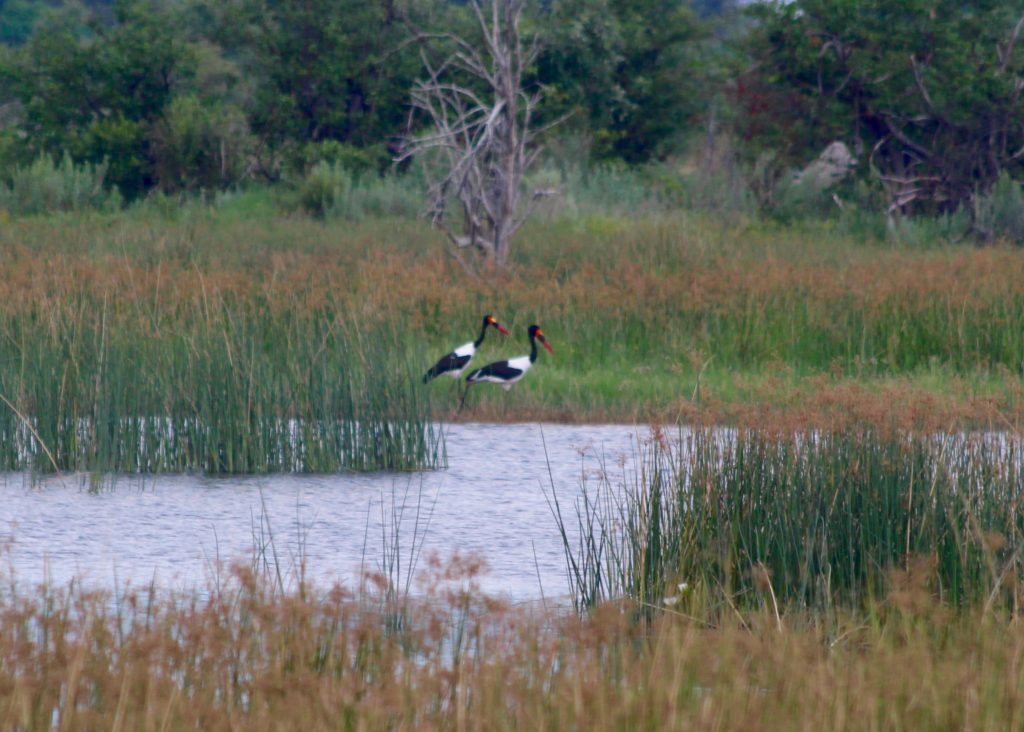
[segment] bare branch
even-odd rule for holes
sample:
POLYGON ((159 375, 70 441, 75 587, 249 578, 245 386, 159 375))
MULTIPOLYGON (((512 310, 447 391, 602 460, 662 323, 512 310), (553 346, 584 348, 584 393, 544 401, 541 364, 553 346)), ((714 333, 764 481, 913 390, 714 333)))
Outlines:
POLYGON ((999 61, 1000 72, 1006 73, 1015 45, 1024 26, 1024 15, 1018 21, 1011 33, 1005 46, 997 44, 997 54, 999 61))
POLYGON ((922 73, 915 56, 911 55, 910 59, 916 86, 921 96, 929 110, 935 113, 935 107, 929 94, 924 84, 922 73))
POLYGON ((910 139, 899 127, 894 124, 892 115, 888 113, 883 113, 882 116, 886 123, 887 128, 892 135, 906 146, 923 157, 929 159, 934 157, 934 153, 926 148, 910 139))
POLYGON ((475 256, 485 263, 505 266, 512 238, 540 201, 554 191, 538 191, 524 201, 522 179, 540 152, 537 137, 564 118, 537 129, 532 125, 543 91, 528 92, 522 88, 523 75, 541 50, 538 36, 523 37, 520 24, 525 0, 471 0, 469 7, 476 21, 479 42, 473 43, 452 33, 428 33, 416 28, 414 34, 422 42, 421 57, 426 75, 411 91, 412 110, 430 121, 431 131, 406 140, 396 160, 421 159, 428 178, 428 211, 434 224, 443 231, 464 270, 470 271, 466 258, 475 256), (456 206, 461 213, 461 229, 454 226, 448 210, 456 206), (437 51, 441 44, 449 51, 439 58, 437 51))

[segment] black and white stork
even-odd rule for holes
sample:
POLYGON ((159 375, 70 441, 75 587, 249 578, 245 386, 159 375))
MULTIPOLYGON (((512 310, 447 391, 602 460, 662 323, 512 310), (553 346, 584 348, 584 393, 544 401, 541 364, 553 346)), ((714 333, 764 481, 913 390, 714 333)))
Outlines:
POLYGON ((481 329, 478 338, 474 341, 463 344, 438 360, 423 376, 423 383, 427 383, 434 378, 441 375, 448 375, 457 380, 462 372, 472 359, 476 350, 482 343, 485 337, 487 328, 491 325, 504 335, 508 335, 509 331, 495 319, 492 315, 488 314, 483 317, 481 329))
MULTIPOLYGON (((542 332, 539 326, 535 324, 529 327, 528 332, 531 345, 531 351, 529 355, 491 363, 470 373, 466 379, 467 383, 466 394, 472 384, 486 382, 499 384, 506 390, 510 389, 513 384, 520 381, 538 358, 537 340, 552 354, 553 349, 542 332)), ((465 402, 465 392, 461 401, 465 402)))

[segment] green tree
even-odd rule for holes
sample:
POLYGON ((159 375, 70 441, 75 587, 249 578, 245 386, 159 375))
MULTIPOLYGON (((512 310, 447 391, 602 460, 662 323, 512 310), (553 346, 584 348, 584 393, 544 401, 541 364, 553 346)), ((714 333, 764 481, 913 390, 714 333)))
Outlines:
POLYGON ((193 93, 175 96, 161 117, 154 125, 151 134, 151 146, 156 184, 165 192, 208 190, 222 189, 241 180, 244 176, 250 159, 251 145, 247 122, 240 108, 210 100, 203 101, 193 93))
POLYGON ((948 210, 970 204, 978 191, 987 191, 1005 170, 1020 175, 1024 151, 1024 107, 1020 93, 1024 85, 1024 21, 1019 3, 1001 0, 964 3, 953 0, 906 0, 897 4, 884 0, 795 0, 789 3, 759 4, 753 9, 759 23, 749 45, 756 60, 754 71, 739 80, 737 98, 745 113, 739 129, 752 148, 775 147, 789 160, 807 161, 836 137, 853 143, 865 166, 884 184, 892 210, 948 210))
POLYGON ((408 92, 419 66, 415 50, 406 46, 407 34, 391 1, 366 3, 360 0, 233 0, 211 11, 215 16, 216 39, 256 82, 249 110, 253 130, 269 149, 284 152, 291 162, 303 162, 310 144, 332 141, 373 151, 372 156, 383 166, 391 158, 387 145, 403 132, 408 113, 408 92))
POLYGON ((45 7, 42 3, 29 0, 8 0, 0 4, 0 43, 17 45, 25 42, 30 35, 34 24, 41 10, 45 7))
POLYGON ((135 197, 155 185, 154 162, 150 134, 178 87, 189 82, 195 71, 194 59, 175 16, 155 4, 133 1, 117 2, 112 25, 88 21, 75 11, 52 14, 43 19, 24 47, 6 57, 0 75, 5 89, 22 104, 22 127, 26 135, 25 154, 32 157, 41 152, 57 154, 66 149, 78 162, 108 163, 108 178, 128 197, 135 197))
POLYGON ((561 0, 553 5, 543 27, 550 29, 538 65, 538 78, 548 87, 549 113, 554 115, 567 111, 574 112, 574 125, 592 133, 594 155, 637 163, 666 153, 695 127, 706 107, 704 42, 709 36, 685 0, 561 0))

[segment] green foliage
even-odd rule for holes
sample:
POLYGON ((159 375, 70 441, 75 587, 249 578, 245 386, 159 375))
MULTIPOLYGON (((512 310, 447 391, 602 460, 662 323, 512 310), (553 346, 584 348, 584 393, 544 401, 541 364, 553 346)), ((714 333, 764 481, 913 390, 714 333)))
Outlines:
POLYGON ((272 148, 300 147, 308 141, 334 140, 360 147, 374 146, 399 132, 405 122, 409 87, 419 67, 414 49, 403 44, 405 34, 392 3, 365 3, 358 0, 301 2, 297 0, 270 3, 265 0, 241 0, 226 10, 217 34, 229 50, 243 55, 245 69, 259 81, 250 113, 253 130, 272 148))
POLYGON ((603 216, 635 217, 681 209, 693 211, 714 211, 733 216, 756 212, 750 192, 735 166, 704 170, 688 166, 677 160, 636 165, 628 165, 619 161, 589 162, 580 142, 572 135, 566 135, 556 141, 545 165, 526 179, 525 189, 554 189, 560 193, 542 207, 541 214, 551 218, 603 216))
POLYGON ((9 171, 20 165, 26 165, 31 163, 33 159, 26 149, 25 141, 19 133, 17 129, 12 126, 5 129, 0 129, 0 169, 9 171))
POLYGON ((1003 0, 966 4, 949 0, 912 0, 907 3, 800 0, 789 3, 758 3, 751 7, 759 22, 749 48, 757 62, 736 86, 735 97, 741 112, 737 125, 752 160, 768 146, 780 154, 785 165, 803 164, 835 138, 851 142, 864 166, 886 177, 903 212, 935 212, 952 210, 969 202, 977 189, 988 191, 1003 170, 1018 171, 1023 163, 1014 155, 1024 144, 1024 118, 1021 114, 1019 80, 1024 72, 1024 51, 1012 39, 1019 16, 1018 4, 1003 0))
POLYGON ((155 123, 152 136, 154 176, 159 187, 165 191, 217 190, 236 184, 244 177, 254 143, 249 134, 245 118, 239 108, 217 104, 204 104, 196 95, 183 95, 172 100, 160 120, 155 123))
POLYGON ((1019 182, 1013 179, 1004 170, 988 195, 978 197, 975 206, 975 225, 988 237, 1007 239, 1019 245, 1024 244, 1024 192, 1019 182))
POLYGON ((359 179, 358 184, 352 188, 348 197, 344 199, 337 199, 327 213, 327 217, 356 220, 368 217, 383 218, 404 218, 411 219, 422 214, 423 206, 422 186, 413 176, 383 176, 369 175, 359 179))
POLYGON ((129 119, 119 115, 93 119, 82 132, 76 132, 67 140, 68 148, 77 152, 76 158, 87 162, 98 160, 109 161, 110 174, 107 179, 130 199, 136 197, 148 189, 153 181, 152 162, 148 155, 147 126, 145 122, 129 119))
MULTIPOLYGON (((526 75, 526 91, 543 90, 537 124, 560 121, 574 139, 573 166, 556 163, 562 183, 576 191, 563 210, 691 207, 747 215, 754 201, 774 219, 838 218, 842 227, 893 232, 921 213, 991 237, 1020 238, 1012 190, 1000 178, 1024 179, 1024 118, 1018 81, 1024 74, 1024 43, 1012 39, 1020 8, 1008 0, 966 4, 945 0, 746 3, 747 12, 720 0, 560 0, 530 5, 523 22, 542 39, 542 54, 526 75), (862 197, 853 185, 837 194, 850 209, 788 184, 789 177, 837 139, 847 142, 859 160, 858 175, 872 189, 862 197), (883 215, 897 201, 893 218, 883 215)), ((370 196, 360 205, 346 203, 338 217, 359 216, 361 211, 410 211, 404 187, 392 179, 373 184, 369 174, 389 171, 397 142, 409 132, 409 88, 425 72, 409 28, 464 33, 474 24, 468 4, 443 0, 375 3, 289 0, 33 2, 9 0, 0 12, 0 166, 28 165, 42 153, 108 168, 104 179, 131 201, 158 189, 168 194, 229 189, 246 180, 293 181, 324 161, 365 179, 370 196)), ((305 203, 325 216, 322 204, 305 203)))
POLYGON ((8 0, 0 6, 0 43, 17 45, 25 42, 31 34, 32 28, 44 4, 30 0, 8 0))
POLYGON ((313 167, 303 181, 300 192, 300 202, 304 209, 314 215, 322 218, 337 204, 345 199, 350 195, 353 183, 352 174, 341 165, 336 163, 320 162, 313 167))
POLYGON ((303 180, 299 193, 300 204, 306 211, 320 218, 357 220, 367 217, 399 216, 412 217, 418 214, 422 204, 422 188, 409 177, 387 176, 381 177, 372 173, 356 176, 341 163, 320 162, 313 167, 303 180))
POLYGON ((390 161, 386 146, 382 143, 360 147, 332 139, 308 143, 302 147, 300 164, 303 170, 308 170, 320 162, 340 166, 347 170, 360 174, 379 171, 387 167, 390 161))
POLYGON ((707 71, 701 55, 703 30, 686 2, 679 0, 646 0, 639 2, 620 0, 567 0, 554 4, 550 18, 543 18, 548 41, 538 64, 538 77, 550 99, 548 116, 571 112, 579 119, 574 122, 592 134, 593 154, 599 158, 618 158, 632 163, 663 155, 691 132, 693 120, 706 109, 704 85, 707 71))
POLYGON ((106 163, 75 165, 69 156, 65 155, 59 164, 55 164, 51 158, 45 154, 40 156, 30 165, 17 167, 10 176, 9 184, 0 185, 0 208, 17 215, 31 215, 59 211, 70 211, 90 209, 109 210, 119 208, 121 203, 120 197, 116 191, 111 192, 105 189, 104 184, 107 168, 106 163))
POLYGON ((109 161, 108 180, 130 199, 144 192, 153 184, 153 164, 147 138, 152 124, 160 118, 177 85, 193 73, 192 59, 183 38, 176 32, 172 15, 142 2, 127 2, 117 5, 115 23, 109 27, 93 23, 85 34, 76 15, 66 13, 50 16, 2 69, 3 81, 22 105, 28 148, 35 152, 68 150, 76 160, 91 162, 109 161))

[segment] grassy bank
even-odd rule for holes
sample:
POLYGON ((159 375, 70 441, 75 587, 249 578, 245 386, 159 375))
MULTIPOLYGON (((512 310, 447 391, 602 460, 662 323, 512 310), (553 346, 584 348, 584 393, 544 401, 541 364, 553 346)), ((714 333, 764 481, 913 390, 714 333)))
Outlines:
POLYGON ((473 279, 443 255, 438 235, 416 219, 386 217, 322 223, 302 216, 284 217, 258 197, 241 197, 214 207, 140 208, 114 215, 73 215, 11 220, 0 233, 0 337, 6 345, 0 364, 0 392, 6 400, 0 430, 24 446, 0 460, 13 468, 30 452, 35 463, 87 469, 187 469, 252 472, 298 467, 309 470, 429 464, 430 436, 416 437, 431 418, 450 418, 458 400, 446 384, 416 387, 418 377, 438 356, 475 335, 481 314, 491 311, 514 330, 512 338, 489 337, 477 363, 526 353, 525 326, 539 321, 555 347, 513 392, 474 386, 461 418, 481 420, 691 420, 709 412, 728 423, 747 424, 784 417, 808 424, 830 424, 853 413, 949 428, 961 425, 1018 426, 1024 411, 1020 378, 1024 352, 1024 259, 1016 249, 907 244, 858 239, 814 223, 787 230, 740 220, 728 224, 691 214, 537 219, 519 237, 513 270, 473 279), (356 455, 395 419, 407 420, 413 430, 396 438, 397 456, 356 455), (317 426, 300 447, 288 442, 286 434, 293 418, 317 426), (369 421, 380 425, 361 437, 348 435, 369 421))
POLYGON ((274 592, 246 570, 239 570, 207 596, 146 596, 128 592, 113 598, 72 588, 6 589, 0 596, 0 724, 6 729, 353 729, 622 730, 645 729, 1016 729, 1024 712, 1024 687, 1019 660, 1024 648, 1024 633, 1017 619, 985 612, 951 615, 925 593, 908 596, 897 584, 869 616, 840 615, 824 618, 745 611, 715 623, 669 611, 641 632, 619 605, 605 605, 587 619, 514 608, 475 593, 468 578, 474 563, 465 560, 437 569, 433 585, 450 587, 402 613, 384 599, 383 582, 360 590, 274 592))

